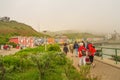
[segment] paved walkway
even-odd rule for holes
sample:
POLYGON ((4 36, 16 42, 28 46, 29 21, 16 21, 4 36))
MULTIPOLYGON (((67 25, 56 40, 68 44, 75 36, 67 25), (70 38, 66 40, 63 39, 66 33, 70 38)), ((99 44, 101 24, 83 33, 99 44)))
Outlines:
POLYGON ((95 76, 98 76, 99 79, 104 80, 120 80, 120 69, 117 68, 104 63, 97 61, 95 61, 96 65, 94 69, 93 67, 91 70, 91 74, 95 76))
POLYGON ((95 56, 95 60, 96 60, 100 62, 105 63, 112 66, 117 68, 120 69, 120 62, 117 62, 117 65, 116 62, 116 61, 106 58, 101 59, 101 57, 99 57, 95 56))
MULTIPOLYGON (((97 76, 99 80, 120 80, 120 64, 115 64, 115 61, 113 61, 106 59, 101 60, 101 58, 97 57, 95 57, 95 61, 96 65, 94 68, 91 68, 91 75, 93 76, 97 76)), ((68 57, 73 60, 73 64, 79 71, 78 62, 79 61, 78 57, 73 56, 75 57, 70 57, 72 56, 69 52, 67 56, 68 57)))

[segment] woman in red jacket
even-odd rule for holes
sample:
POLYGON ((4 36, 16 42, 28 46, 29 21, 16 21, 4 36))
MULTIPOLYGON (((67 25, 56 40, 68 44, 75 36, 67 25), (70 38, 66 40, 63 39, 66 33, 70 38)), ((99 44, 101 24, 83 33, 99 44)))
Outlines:
POLYGON ((80 43, 80 47, 78 48, 79 56, 78 54, 79 58, 79 65, 83 65, 81 64, 85 65, 86 63, 86 59, 85 61, 86 57, 86 49, 83 45, 83 43, 80 43))
POLYGON ((93 62, 94 60, 94 55, 96 51, 95 47, 91 44, 89 44, 88 47, 88 53, 90 61, 93 66, 95 66, 95 63, 93 62))

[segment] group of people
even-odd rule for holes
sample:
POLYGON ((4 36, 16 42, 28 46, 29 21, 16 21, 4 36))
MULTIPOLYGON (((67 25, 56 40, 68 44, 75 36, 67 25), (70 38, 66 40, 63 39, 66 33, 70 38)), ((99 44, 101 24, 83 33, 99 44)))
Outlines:
POLYGON ((72 57, 73 57, 75 53, 75 56, 79 58, 79 62, 78 66, 85 65, 88 63, 89 63, 94 66, 95 66, 95 63, 93 62, 94 60, 94 55, 96 51, 95 47, 92 43, 88 42, 86 42, 82 41, 78 43, 75 41, 73 45, 71 42, 68 46, 65 42, 63 49, 63 50, 65 53, 66 55, 68 52, 72 53, 72 57))

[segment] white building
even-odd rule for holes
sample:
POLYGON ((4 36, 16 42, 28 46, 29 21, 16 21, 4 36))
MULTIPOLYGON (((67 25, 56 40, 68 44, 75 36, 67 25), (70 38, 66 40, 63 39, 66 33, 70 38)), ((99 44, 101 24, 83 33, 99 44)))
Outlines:
POLYGON ((6 22, 10 21, 10 17, 0 17, 0 21, 6 21, 4 22, 8 21, 6 22))

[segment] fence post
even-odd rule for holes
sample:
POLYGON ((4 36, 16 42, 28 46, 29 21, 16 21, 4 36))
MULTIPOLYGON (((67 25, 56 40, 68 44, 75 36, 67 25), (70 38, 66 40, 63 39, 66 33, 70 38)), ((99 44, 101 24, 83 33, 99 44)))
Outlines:
POLYGON ((116 65, 117 63, 117 49, 115 49, 115 55, 116 65))
POLYGON ((101 58, 103 61, 103 52, 101 47, 101 58))

